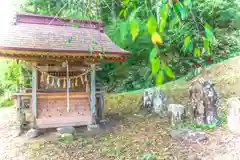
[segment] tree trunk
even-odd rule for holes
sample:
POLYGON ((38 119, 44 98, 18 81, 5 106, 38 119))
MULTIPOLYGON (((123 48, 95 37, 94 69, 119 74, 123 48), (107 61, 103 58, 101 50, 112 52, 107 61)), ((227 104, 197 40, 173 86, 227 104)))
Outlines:
POLYGON ((111 13, 112 19, 115 20, 116 18, 116 7, 115 0, 112 0, 111 13))

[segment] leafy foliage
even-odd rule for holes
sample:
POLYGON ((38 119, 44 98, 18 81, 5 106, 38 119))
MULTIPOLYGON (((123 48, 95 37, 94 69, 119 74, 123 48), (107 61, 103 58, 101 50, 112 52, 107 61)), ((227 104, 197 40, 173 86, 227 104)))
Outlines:
POLYGON ((4 92, 13 92, 17 90, 20 86, 25 86, 30 87, 26 85, 32 84, 31 83, 31 78, 27 78, 30 77, 31 77, 31 73, 25 68, 22 62, 18 63, 17 61, 13 60, 2 60, 1 62, 3 71, 0 76, 1 81, 0 86, 0 95, 3 96, 4 94, 4 92))
POLYGON ((163 83, 175 78, 179 78, 197 69, 220 61, 240 51, 239 38, 239 29, 237 24, 234 20, 240 19, 239 10, 239 6, 236 1, 232 0, 227 1, 221 0, 216 1, 206 0, 193 1, 189 0, 171 1, 173 0, 149 1, 141 0, 137 1, 133 0, 114 0, 95 1, 85 0, 77 1, 73 0, 69 1, 65 0, 61 1, 53 0, 46 1, 42 0, 32 1, 26 0, 26 4, 22 5, 22 10, 29 12, 65 17, 85 19, 100 19, 104 21, 105 25, 105 31, 114 42, 122 48, 133 52, 124 63, 102 63, 103 70, 97 74, 98 82, 106 86, 107 91, 119 91, 146 88, 154 85, 156 81, 163 83))
MULTIPOLYGON (((163 47, 161 46, 172 44, 169 41, 168 37, 175 28, 185 27, 184 23, 188 22, 191 18, 195 18, 192 9, 192 4, 191 0, 187 0, 183 1, 178 1, 174 2, 170 1, 160 1, 160 3, 154 3, 150 4, 150 8, 152 8, 151 13, 148 17, 148 21, 146 23, 147 28, 152 40, 155 50, 153 49, 150 55, 150 61, 153 62, 154 57, 158 58, 162 56, 159 55, 160 49, 158 49, 163 47), (157 49, 157 56, 155 55, 157 49), (160 12, 160 16, 158 16, 159 14, 160 12)), ((202 30, 199 27, 196 23, 196 29, 198 29, 198 32, 190 32, 193 28, 189 25, 184 33, 183 37, 187 37, 184 39, 183 48, 184 52, 191 53, 194 45, 199 46, 202 42, 198 39, 203 36, 204 45, 204 49, 207 50, 208 55, 210 55, 211 51, 212 44, 214 40, 214 37, 212 29, 210 25, 206 23, 204 24, 200 22, 200 25, 204 26, 202 30), (206 37, 201 35, 201 32, 204 29, 206 37), (190 38, 193 34, 196 38, 190 38)), ((163 77, 162 71, 159 71, 156 80, 157 84, 161 84, 163 82, 163 77)), ((145 3, 146 10, 141 11, 147 15, 148 15, 149 8, 145 3)), ((136 13, 137 13, 135 8, 132 12, 136 19, 140 19, 136 13)), ((155 74, 156 67, 155 63, 152 63, 154 71, 153 73, 155 74)), ((160 64, 158 70, 162 70, 160 64)), ((180 40, 179 47, 182 41, 180 36, 180 40)), ((136 37, 136 33, 132 36, 136 37)), ((168 74, 170 69, 168 66, 168 74)), ((175 76, 170 76, 173 77, 175 76)))

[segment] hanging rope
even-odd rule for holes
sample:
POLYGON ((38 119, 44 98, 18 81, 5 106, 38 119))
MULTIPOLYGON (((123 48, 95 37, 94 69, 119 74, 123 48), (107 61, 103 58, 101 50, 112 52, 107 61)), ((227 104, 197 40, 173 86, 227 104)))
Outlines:
POLYGON ((67 112, 70 112, 70 108, 69 95, 70 82, 69 75, 69 67, 67 59, 65 63, 64 61, 62 65, 64 67, 66 67, 66 79, 64 79, 64 85, 66 85, 66 87, 67 91, 66 89, 67 95, 67 112))
MULTIPOLYGON (((43 74, 47 75, 50 79, 51 78, 62 80, 66 80, 66 77, 60 77, 51 75, 46 72, 41 72, 42 76, 43 74)), ((85 72, 76 76, 73 76, 69 77, 70 80, 78 78, 80 78, 85 75, 89 73, 91 70, 90 68, 89 70, 88 70, 85 72)), ((43 81, 43 78, 42 79, 43 81)))
POLYGON ((70 108, 69 95, 70 82, 69 75, 69 68, 68 61, 66 61, 67 74, 66 72, 67 76, 67 112, 70 112, 70 108))
POLYGON ((46 80, 47 85, 51 85, 51 87, 56 87, 56 85, 59 89, 61 86, 61 84, 62 84, 62 88, 67 88, 67 84, 69 79, 71 86, 70 84, 71 88, 77 87, 80 83, 78 83, 78 79, 80 81, 82 85, 87 84, 85 83, 87 79, 85 78, 88 76, 86 76, 91 70, 92 69, 88 69, 87 71, 76 76, 73 76, 69 77, 69 70, 68 73, 68 79, 66 75, 66 77, 60 77, 51 75, 46 72, 41 72, 41 78, 40 82, 43 83, 44 81, 44 77, 47 77, 46 80), (61 83, 61 82, 62 81, 64 82, 61 83), (76 83, 71 83, 74 82, 76 83))

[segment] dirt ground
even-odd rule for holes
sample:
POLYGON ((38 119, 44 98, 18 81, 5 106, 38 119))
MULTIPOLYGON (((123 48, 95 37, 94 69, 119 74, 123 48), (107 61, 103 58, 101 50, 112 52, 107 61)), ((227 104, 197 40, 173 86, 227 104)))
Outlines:
MULTIPOLYGON (((219 128, 215 130, 207 131, 209 135, 209 141, 208 143, 189 145, 172 138, 169 133, 170 129, 166 120, 153 116, 149 117, 138 115, 133 116, 128 116, 125 118, 120 118, 112 117, 111 122, 115 121, 119 123, 112 124, 113 130, 99 133, 98 131, 92 134, 79 134, 75 136, 75 140, 71 143, 66 143, 60 142, 54 132, 45 135, 33 140, 29 140, 23 135, 20 137, 15 138, 13 137, 16 130, 12 124, 7 120, 6 116, 1 117, 1 130, 0 134, 1 138, 0 157, 1 160, 91 160, 122 160, 143 159, 148 157, 153 157, 158 160, 191 160, 190 156, 196 154, 204 160, 240 160, 240 155, 239 151, 240 143, 240 137, 227 132, 225 128, 219 128)), ((1 108, 1 114, 9 115, 9 118, 14 115, 13 109, 9 108, 10 109, 4 109, 4 114, 1 108)))
MULTIPOLYGON (((109 118, 110 125, 112 130, 105 131, 88 134, 79 131, 72 143, 64 143, 58 140, 57 136, 52 132, 33 140, 28 140, 25 135, 15 138, 16 128, 14 122, 15 112, 13 108, 0 108, 0 160, 76 160, 128 160, 147 159, 168 160, 191 160, 190 157, 196 154, 203 160, 240 160, 240 136, 232 134, 224 127, 219 127, 213 130, 208 130, 209 140, 207 143, 201 143, 189 145, 171 137, 170 132, 171 129, 165 119, 160 119, 155 116, 147 116, 142 114, 119 117, 113 116, 109 118)), ((216 89, 220 92, 221 104, 219 111, 222 112, 226 110, 226 99, 240 94, 240 74, 239 70, 240 60, 240 56, 219 64, 203 71, 200 76, 212 80, 216 85, 216 89)), ((187 90, 183 86, 188 87, 188 82, 180 81, 182 82, 174 82, 170 85, 171 89, 172 101, 178 103, 182 102, 184 104, 187 96, 183 94, 187 90), (175 86, 182 86, 180 89, 175 86)))

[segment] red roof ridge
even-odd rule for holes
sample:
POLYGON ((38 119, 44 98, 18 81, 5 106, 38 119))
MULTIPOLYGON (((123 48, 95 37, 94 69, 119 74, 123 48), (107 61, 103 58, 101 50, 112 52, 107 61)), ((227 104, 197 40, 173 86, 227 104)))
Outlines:
POLYGON ((37 14, 25 13, 18 13, 20 12, 16 13, 16 20, 15 24, 19 24, 23 23, 34 24, 51 25, 60 26, 72 26, 82 28, 86 28, 99 30, 100 32, 104 32, 104 24, 102 21, 90 20, 84 20, 65 18, 61 18, 54 16, 50 16, 37 14))

